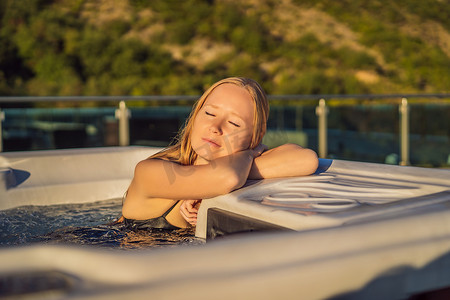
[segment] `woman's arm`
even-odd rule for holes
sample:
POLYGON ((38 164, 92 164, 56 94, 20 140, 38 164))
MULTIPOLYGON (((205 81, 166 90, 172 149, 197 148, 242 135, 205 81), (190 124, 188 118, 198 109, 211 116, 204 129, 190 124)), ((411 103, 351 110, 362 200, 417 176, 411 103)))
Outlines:
MULTIPOLYGON (((250 171, 248 175, 248 179, 259 179, 280 177, 309 175, 315 172, 318 166, 318 159, 316 153, 312 150, 303 148, 295 144, 286 144, 267 151, 254 159, 250 171)), ((202 200, 185 200, 180 207, 180 211, 183 218, 192 225, 196 226, 197 218, 198 208, 202 200)), ((260 145, 260 149, 264 149, 260 145)))
POLYGON ((251 168, 248 179, 260 179, 282 177, 310 175, 315 172, 318 166, 318 160, 317 155, 313 150, 307 149, 295 144, 285 144, 265 152, 260 156, 254 159, 254 162, 251 168))
POLYGON ((184 166, 173 162, 156 159, 149 159, 139 162, 136 167, 134 177, 130 187, 133 191, 133 194, 138 194, 145 198, 161 198, 177 200, 188 199, 200 199, 213 197, 227 193, 242 186, 246 181, 255 156, 261 153, 254 150, 246 150, 231 155, 219 158, 206 165, 194 165, 184 166))

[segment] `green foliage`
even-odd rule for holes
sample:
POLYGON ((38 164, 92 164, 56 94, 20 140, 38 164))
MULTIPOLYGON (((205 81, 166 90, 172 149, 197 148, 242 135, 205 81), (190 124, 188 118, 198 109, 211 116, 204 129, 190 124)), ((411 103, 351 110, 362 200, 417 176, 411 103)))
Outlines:
POLYGON ((393 1, 353 1, 349 0, 341 1, 324 0, 318 1, 301 1, 302 5, 306 3, 312 6, 319 7, 337 19, 347 24, 356 32, 360 33, 360 41, 367 46, 380 52, 388 64, 395 65, 396 72, 391 72, 394 81, 408 88, 418 91, 428 90, 445 92, 449 92, 448 77, 450 73, 450 57, 437 47, 419 38, 403 33, 398 29, 398 25, 406 22, 405 15, 412 14, 418 16, 423 20, 439 21, 445 28, 450 29, 450 23, 448 13, 450 6, 448 2, 435 0, 432 4, 427 1, 411 0, 393 1))
POLYGON ((449 31, 450 23, 447 13, 450 7, 447 1, 431 0, 427 2, 417 0, 381 1, 323 0, 315 1, 311 0, 293 1, 298 9, 314 8, 323 11, 352 30, 357 36, 361 47, 337 46, 323 41, 315 31, 303 32, 298 27, 298 38, 288 39, 281 33, 275 33, 270 22, 271 12, 278 5, 268 1, 256 6, 250 3, 243 4, 237 1, 163 0, 146 1, 129 0, 131 12, 121 12, 127 17, 112 19, 97 15, 93 21, 85 13, 88 1, 31 0, 27 1, 6 0, 0 3, 0 95, 134 95, 157 94, 199 94, 212 83, 226 76, 248 76, 260 81, 269 93, 285 94, 354 93, 379 93, 408 91, 448 92, 450 79, 450 59, 447 53, 427 40, 404 33, 399 28, 408 22, 412 16, 421 20, 437 22, 449 31), (223 45, 231 50, 208 59, 206 54, 197 62, 185 59, 200 40, 218 48, 223 45), (355 74, 362 70, 378 76, 376 83, 362 82, 355 74))
POLYGON ((284 92, 288 94, 332 94, 369 93, 368 89, 363 85, 362 85, 350 74, 340 73, 332 76, 328 76, 319 71, 309 71, 289 76, 285 74, 282 76, 279 84, 275 89, 275 93, 279 94, 284 92))
POLYGON ((399 6, 405 8, 412 14, 419 16, 423 20, 432 20, 437 22, 444 26, 448 30, 450 30, 449 5, 449 1, 435 0, 420 1, 416 0, 414 1, 408 0, 398 0, 394 2, 399 6))

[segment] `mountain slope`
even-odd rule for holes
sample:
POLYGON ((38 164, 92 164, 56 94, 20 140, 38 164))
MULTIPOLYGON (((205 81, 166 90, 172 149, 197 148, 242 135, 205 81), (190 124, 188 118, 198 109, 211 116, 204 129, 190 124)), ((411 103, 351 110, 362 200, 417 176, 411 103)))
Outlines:
POLYGON ((425 2, 417 0, 380 1, 286 0, 279 1, 267 0, 188 1, 92 0, 79 1, 63 0, 31 0, 26 2, 9 0, 1 2, 0 59, 0 95, 133 95, 156 94, 199 94, 211 83, 227 76, 248 76, 260 81, 270 94, 366 93, 435 92, 450 92, 450 22, 448 16, 450 5, 447 1, 432 0, 425 2))

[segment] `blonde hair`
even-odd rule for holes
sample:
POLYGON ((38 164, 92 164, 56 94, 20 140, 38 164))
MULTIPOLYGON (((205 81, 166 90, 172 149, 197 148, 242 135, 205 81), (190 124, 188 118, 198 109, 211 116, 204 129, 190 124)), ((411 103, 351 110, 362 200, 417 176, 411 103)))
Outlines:
POLYGON ((207 99, 214 89, 223 84, 234 84, 247 90, 254 101, 253 133, 249 149, 252 149, 261 143, 263 137, 266 131, 267 121, 269 113, 269 104, 265 93, 261 86, 255 81, 249 78, 231 77, 219 81, 212 85, 200 98, 195 104, 184 126, 179 132, 175 140, 175 144, 153 155, 149 158, 159 158, 177 162, 183 165, 193 165, 197 159, 197 155, 193 149, 191 143, 191 137, 194 121, 207 99))

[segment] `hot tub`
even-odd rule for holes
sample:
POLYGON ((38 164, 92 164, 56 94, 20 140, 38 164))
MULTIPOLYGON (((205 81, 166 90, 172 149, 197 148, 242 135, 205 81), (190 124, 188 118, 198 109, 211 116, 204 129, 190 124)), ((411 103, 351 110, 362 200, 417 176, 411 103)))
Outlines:
MULTIPOLYGON (((38 245, 0 249, 0 296, 52 299, 137 299, 154 297, 160 299, 186 298, 191 299, 286 299, 402 299, 414 296, 444 297, 450 293, 450 171, 340 161, 321 160, 318 172, 314 176, 248 182, 247 186, 230 194, 202 201, 196 235, 212 240, 204 245, 143 251, 119 251, 85 247, 38 245)), ((47 205, 61 203, 76 203, 121 198, 128 185, 136 163, 156 152, 156 148, 127 147, 115 148, 6 153, 0 156, 0 209, 6 209, 23 205, 47 205)))

